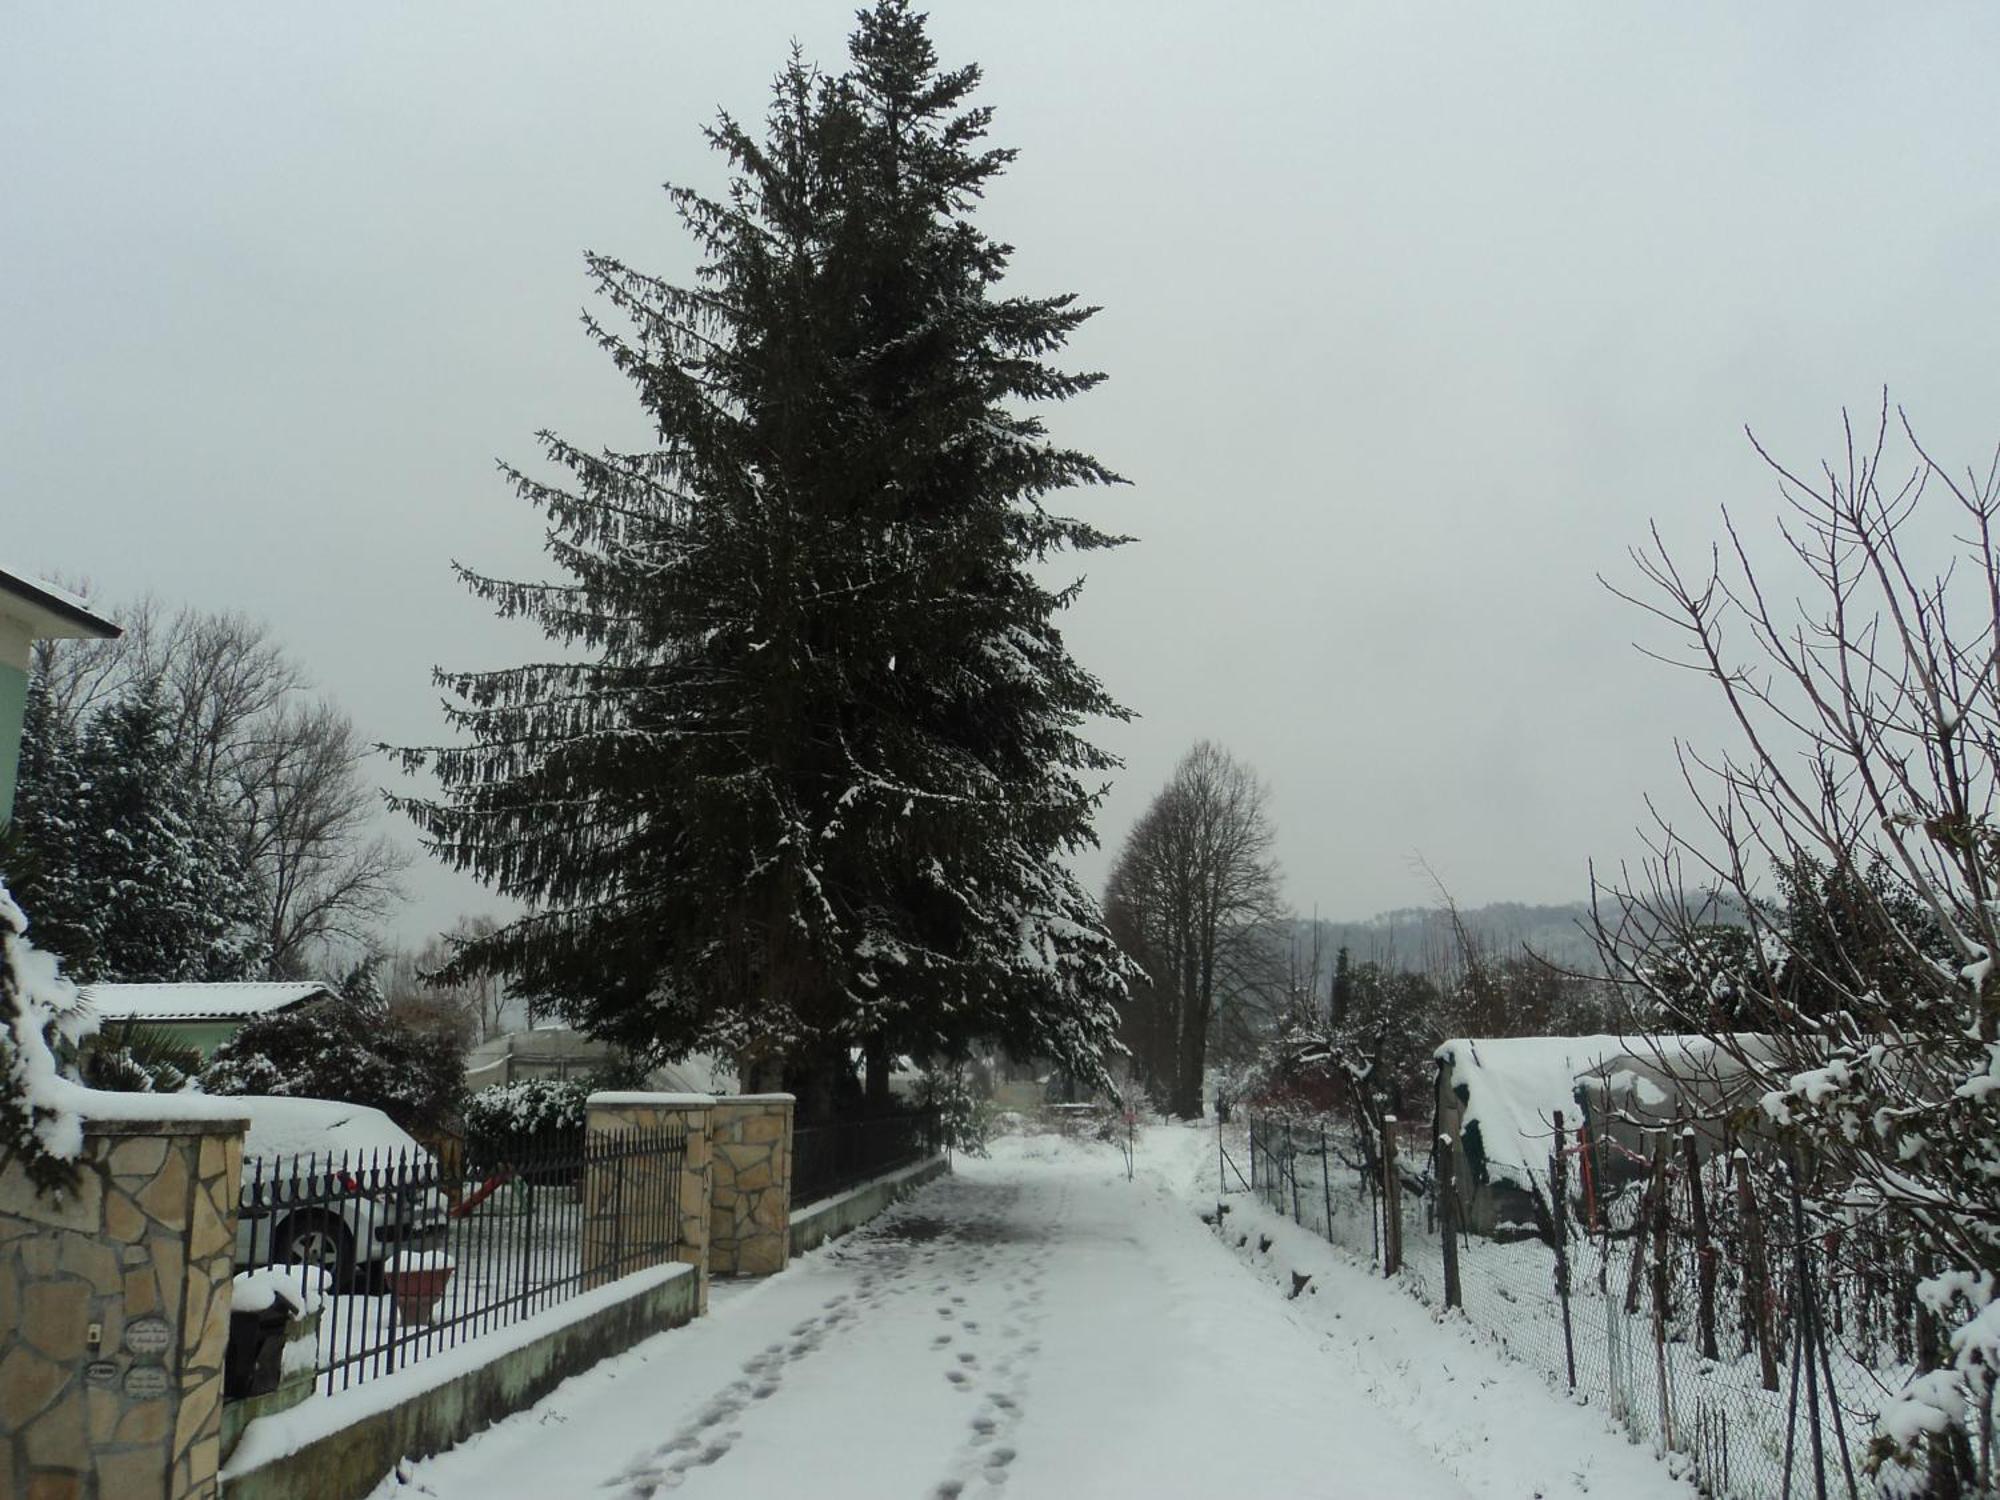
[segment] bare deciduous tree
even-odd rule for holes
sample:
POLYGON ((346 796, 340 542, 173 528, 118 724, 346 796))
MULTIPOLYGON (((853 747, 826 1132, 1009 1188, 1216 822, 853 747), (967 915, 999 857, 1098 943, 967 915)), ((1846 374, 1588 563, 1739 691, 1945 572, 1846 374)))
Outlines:
POLYGON ((447 932, 433 937, 397 968, 398 980, 413 994, 422 993, 460 1017, 463 1027, 475 1041, 485 1041, 502 1032, 511 995, 501 977, 476 971, 447 981, 444 976, 448 964, 467 943, 489 938, 500 926, 490 915, 461 916, 447 932))
POLYGON ((1934 462, 1886 400, 1872 441, 1848 427, 1844 460, 1803 477, 1765 454, 1785 498, 1778 569, 1761 559, 1726 512, 1727 541, 1690 570, 1659 542, 1634 555, 1647 591, 1624 596, 1675 628, 1685 651, 1667 659, 1707 676, 1730 709, 1734 747, 1719 756, 1681 747, 1682 772, 1707 821, 1694 833, 1657 814, 1647 861, 1599 890, 1600 949, 1626 981, 1655 988, 1687 953, 1735 955, 1728 1024, 1706 1023, 1722 1058, 1745 1074, 1809 1206, 1826 1226, 1875 1225, 1929 1270, 1919 1305, 1938 1321, 1919 1372, 1883 1424, 1876 1460, 1903 1466, 1898 1493, 1987 1494, 1995 1480, 1994 1397, 2000 1330, 1991 1312, 2000 1275, 2000 989, 1991 972, 2000 936, 2000 464, 1958 477, 1934 462), (1749 941, 1725 951, 1712 942, 1715 891, 1749 923, 1749 941), (1898 439, 1908 442, 1908 475, 1884 473, 1898 439), (1921 1456, 1890 1435, 1933 1434, 1921 1456), (1764 895, 1775 880, 1787 898, 1782 909, 1764 895), (1804 591, 1777 575, 1801 567, 1804 591))
POLYGON ((1285 948, 1272 940, 1272 927, 1285 916, 1272 849, 1275 838, 1265 783, 1220 746, 1204 740, 1189 751, 1128 836, 1108 878, 1105 905, 1110 930, 1147 976, 1133 1002, 1146 1051, 1139 1056, 1153 1085, 1166 1093, 1171 1110, 1185 1118, 1199 1118, 1209 1035, 1219 1005, 1233 998, 1246 1000, 1284 978, 1285 948))
POLYGON ((239 788, 246 852, 262 883, 274 974, 296 975, 330 939, 363 943, 399 891, 397 876, 408 860, 377 828, 378 803, 359 773, 366 752, 345 713, 324 699, 312 704, 288 703, 239 727, 244 741, 222 752, 236 762, 228 773, 239 788))

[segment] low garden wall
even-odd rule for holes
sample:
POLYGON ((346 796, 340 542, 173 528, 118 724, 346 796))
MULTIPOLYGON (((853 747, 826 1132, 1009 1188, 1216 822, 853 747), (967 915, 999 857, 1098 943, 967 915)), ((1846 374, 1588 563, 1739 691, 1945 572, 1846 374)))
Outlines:
POLYGON ((442 1451, 501 1418, 533 1405, 567 1378, 697 1315, 700 1280, 696 1266, 671 1263, 640 1271, 571 1299, 519 1323, 408 1368, 250 1423, 222 1474, 225 1500, 355 1500, 370 1493, 404 1457, 425 1457, 442 1451))
POLYGON ((869 1221, 895 1202, 950 1170, 948 1158, 940 1154, 890 1173, 813 1204, 797 1207, 791 1214, 788 1233, 791 1255, 800 1255, 869 1221))

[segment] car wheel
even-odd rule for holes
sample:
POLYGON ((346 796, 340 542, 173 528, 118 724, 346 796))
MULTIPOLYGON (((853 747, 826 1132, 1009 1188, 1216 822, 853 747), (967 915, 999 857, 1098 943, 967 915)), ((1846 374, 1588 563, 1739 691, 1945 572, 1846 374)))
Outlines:
POLYGON ((344 1289, 351 1280, 354 1266, 354 1246, 352 1233, 337 1217, 321 1212, 297 1214, 285 1221, 276 1238, 274 1260, 286 1263, 317 1266, 329 1274, 335 1287, 344 1289))

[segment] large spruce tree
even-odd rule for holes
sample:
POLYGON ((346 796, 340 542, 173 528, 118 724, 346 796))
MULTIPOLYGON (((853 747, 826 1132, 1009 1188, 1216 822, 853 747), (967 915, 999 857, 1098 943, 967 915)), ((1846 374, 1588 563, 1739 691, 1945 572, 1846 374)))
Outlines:
POLYGON ((505 971, 524 993, 593 1032, 657 1054, 726 1049, 761 1083, 784 1077, 824 1109, 852 1048, 951 1055, 988 1040, 1098 1078, 1127 966, 1062 857, 1090 841, 1098 775, 1116 763, 1080 735, 1087 716, 1123 712, 1070 656, 1054 621, 1075 591, 1043 580, 1050 558, 1119 541, 1048 507, 1065 489, 1115 480, 1094 458, 1050 442, 1032 408, 1088 390, 1099 378, 1046 363, 1091 312, 1069 296, 1027 300, 999 291, 1010 252, 977 229, 971 210, 1013 153, 983 147, 990 111, 969 104, 978 68, 940 71, 921 19, 900 0, 883 0, 860 16, 846 73, 827 79, 795 58, 779 77, 761 141, 725 117, 708 134, 733 168, 725 199, 669 189, 704 261, 692 286, 674 286, 604 256, 587 258, 594 287, 621 317, 588 325, 637 390, 658 434, 647 452, 593 451, 544 433, 555 481, 508 470, 519 493, 544 511, 561 582, 511 582, 460 571, 503 614, 535 621, 564 659, 494 672, 439 672, 463 745, 405 752, 438 775, 443 794, 407 802, 439 855, 529 904, 531 913, 461 951, 454 969, 505 971))

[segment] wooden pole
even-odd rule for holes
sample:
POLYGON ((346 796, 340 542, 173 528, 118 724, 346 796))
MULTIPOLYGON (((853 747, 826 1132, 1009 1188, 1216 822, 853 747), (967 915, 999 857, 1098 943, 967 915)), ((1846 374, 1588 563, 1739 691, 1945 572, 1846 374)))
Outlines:
POLYGON ((1330 1176, 1329 1171, 1329 1153, 1325 1129, 1322 1125, 1319 1132, 1322 1185, 1323 1194, 1324 1234, 1329 1241, 1334 1239, 1331 1211, 1330 1176))
POLYGON ((1576 1386, 1576 1368, 1570 1302, 1570 1272, 1567 1248, 1568 1232, 1568 1214, 1564 1114, 1558 1109, 1553 1115, 1555 1142, 1550 1165, 1551 1215, 1556 1263, 1556 1288, 1561 1308, 1568 1386, 1573 1392, 1576 1386))
POLYGON ((1659 1189, 1658 1158, 1655 1158, 1655 1171, 1649 1176, 1634 1218, 1632 1258, 1623 1308, 1628 1317, 1636 1317, 1640 1310, 1642 1278, 1646 1262, 1646 1243, 1653 1226, 1655 1197, 1659 1189))
POLYGON ((1673 1416, 1665 1354, 1669 1314, 1669 1255, 1671 1250, 1669 1172, 1670 1144, 1663 1136, 1655 1149, 1654 1238, 1654 1255, 1652 1273, 1653 1327, 1659 1400, 1661 1439, 1666 1448, 1675 1447, 1673 1416))
POLYGON ((1463 1299, 1458 1258, 1459 1206, 1456 1185, 1456 1138, 1439 1131, 1434 1140, 1434 1180, 1438 1212, 1443 1268, 1445 1305, 1447 1309, 1463 1306, 1463 1299))
POLYGON ((1753 1330, 1759 1357, 1761 1382, 1764 1389, 1775 1393, 1781 1386, 1772 1332, 1770 1292, 1766 1262, 1764 1230, 1750 1176, 1748 1155, 1739 1144, 1734 1154, 1738 1211, 1743 1226, 1745 1267, 1744 1290, 1746 1325, 1753 1330))
POLYGON ((1383 1116, 1382 1163, 1384 1249, 1384 1276, 1394 1276, 1402 1264, 1401 1238, 1400 1185, 1397 1167, 1396 1116, 1383 1116))
POLYGON ((1290 1179, 1293 1218, 1295 1223, 1300 1222, 1300 1202, 1296 1171, 1296 1149, 1292 1133, 1292 1128, 1289 1122, 1285 1125, 1285 1156, 1287 1172, 1290 1179))
POLYGON ((1692 1224, 1698 1259, 1698 1332, 1700 1351, 1704 1358, 1716 1362, 1720 1358, 1716 1339, 1715 1294, 1717 1250, 1712 1238, 1701 1172, 1697 1139, 1693 1128, 1685 1128, 1682 1135, 1683 1158, 1690 1185, 1692 1224))

